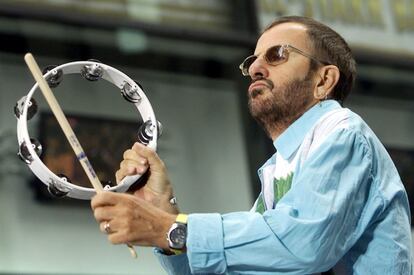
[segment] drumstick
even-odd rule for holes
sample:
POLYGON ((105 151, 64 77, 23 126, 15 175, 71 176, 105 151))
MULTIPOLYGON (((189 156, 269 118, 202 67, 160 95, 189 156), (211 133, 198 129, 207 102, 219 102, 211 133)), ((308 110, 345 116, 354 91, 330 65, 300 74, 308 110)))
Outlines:
MULTIPOLYGON (((57 120, 65 135, 76 155, 81 165, 97 193, 103 191, 103 187, 94 170, 85 153, 78 140, 69 123, 55 97, 48 84, 44 78, 38 65, 31 53, 27 53, 24 57, 25 61, 35 80, 38 84, 45 98, 57 120)), ((128 244, 128 248, 130 249, 131 254, 134 258, 138 257, 133 247, 128 244)))
POLYGON ((97 192, 103 191, 103 187, 90 163, 83 149, 80 144, 62 110, 49 86, 45 80, 32 54, 31 53, 27 53, 24 58, 34 78, 38 84, 45 98, 57 120, 78 159, 90 181, 92 185, 97 192))

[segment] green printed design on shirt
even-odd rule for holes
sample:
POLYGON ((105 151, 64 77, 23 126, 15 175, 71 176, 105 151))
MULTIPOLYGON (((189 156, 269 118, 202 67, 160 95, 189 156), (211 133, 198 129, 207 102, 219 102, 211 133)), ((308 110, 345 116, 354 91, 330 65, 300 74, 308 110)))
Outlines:
POLYGON ((260 194, 256 205, 256 209, 255 211, 261 214, 263 214, 265 210, 264 202, 263 197, 263 196, 264 195, 260 194))
POLYGON ((291 185, 293 177, 293 172, 291 172, 284 178, 277 179, 275 178, 273 182, 274 184, 274 198, 275 204, 288 192, 291 187, 291 185))
MULTIPOLYGON (((277 179, 275 178, 273 182, 274 186, 274 200, 275 204, 288 192, 291 187, 291 185, 293 177, 293 172, 291 172, 284 178, 277 179)), ((263 214, 266 209, 264 204, 263 193, 261 193, 258 198, 255 211, 261 214, 263 214)))

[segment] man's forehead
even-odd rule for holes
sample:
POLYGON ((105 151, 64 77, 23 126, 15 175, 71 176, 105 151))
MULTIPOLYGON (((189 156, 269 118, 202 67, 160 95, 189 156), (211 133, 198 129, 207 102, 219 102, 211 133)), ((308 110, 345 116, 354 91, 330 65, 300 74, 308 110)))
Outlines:
POLYGON ((258 40, 256 47, 255 54, 258 54, 264 51, 268 48, 275 45, 284 44, 290 44, 301 49, 306 50, 307 48, 307 41, 308 37, 306 33, 306 27, 302 24, 291 22, 286 23, 282 23, 273 27, 262 34, 258 40))

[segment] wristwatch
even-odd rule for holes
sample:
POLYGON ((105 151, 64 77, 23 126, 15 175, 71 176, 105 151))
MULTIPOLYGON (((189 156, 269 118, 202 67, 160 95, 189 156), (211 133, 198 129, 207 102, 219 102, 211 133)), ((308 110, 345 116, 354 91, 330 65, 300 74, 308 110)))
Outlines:
POLYGON ((178 214, 175 223, 173 223, 169 230, 167 234, 167 238, 170 250, 175 254, 177 255, 183 253, 183 251, 186 245, 187 231, 187 223, 188 215, 184 214, 178 214))

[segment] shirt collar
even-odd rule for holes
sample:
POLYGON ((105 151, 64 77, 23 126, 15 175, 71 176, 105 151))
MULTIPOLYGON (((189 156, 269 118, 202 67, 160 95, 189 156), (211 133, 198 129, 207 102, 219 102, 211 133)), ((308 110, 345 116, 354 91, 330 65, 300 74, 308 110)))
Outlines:
POLYGON ((304 137, 317 121, 321 117, 325 114, 330 111, 341 107, 337 101, 333 100, 325 100, 315 105, 307 111, 299 118, 286 129, 274 142, 274 146, 284 159, 289 159, 292 155, 297 149, 303 141, 304 137))

